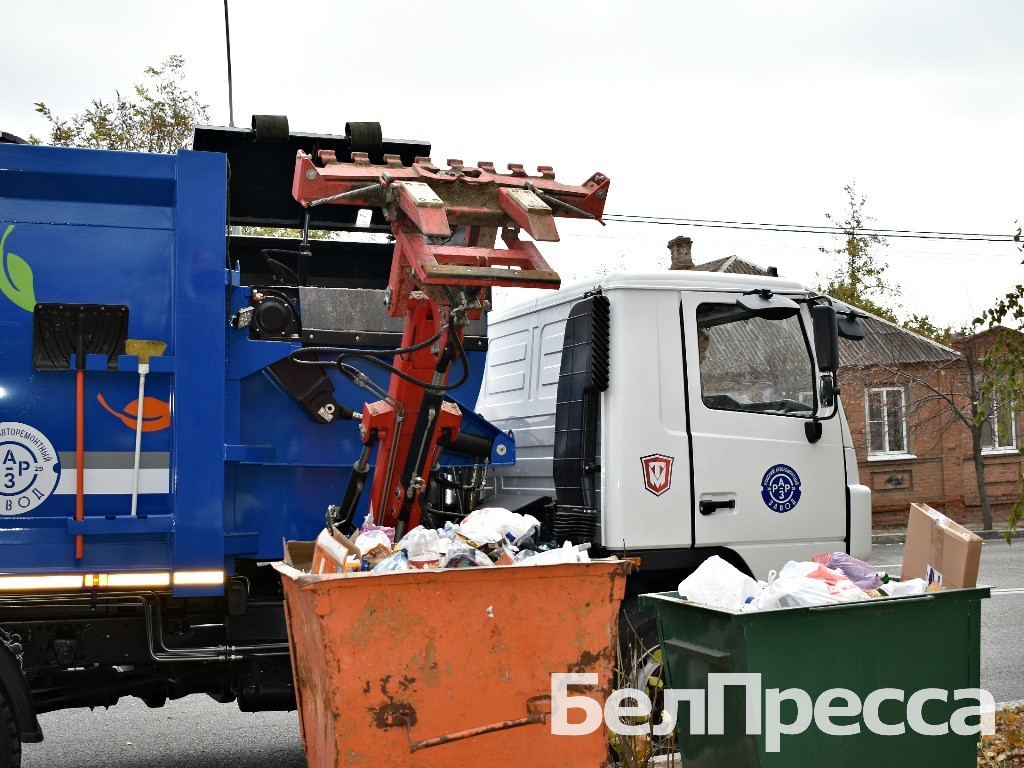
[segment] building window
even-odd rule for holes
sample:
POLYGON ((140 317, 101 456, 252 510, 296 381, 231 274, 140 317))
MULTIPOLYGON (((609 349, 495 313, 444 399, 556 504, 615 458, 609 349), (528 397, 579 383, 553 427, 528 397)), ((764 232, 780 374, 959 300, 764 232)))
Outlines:
POLYGON ((867 399, 868 456, 903 455, 908 454, 907 439, 905 391, 901 388, 874 388, 867 391, 867 399))
POLYGON ((996 400, 988 416, 982 425, 981 443, 984 451, 1016 451, 1016 433, 1015 416, 1013 408, 996 400))

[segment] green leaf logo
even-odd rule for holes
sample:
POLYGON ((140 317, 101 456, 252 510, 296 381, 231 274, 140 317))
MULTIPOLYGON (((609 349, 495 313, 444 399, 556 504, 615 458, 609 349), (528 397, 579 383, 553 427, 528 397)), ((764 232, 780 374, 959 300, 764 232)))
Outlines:
POLYGON ((17 306, 32 313, 36 302, 33 286, 33 273, 28 263, 14 253, 8 253, 5 247, 6 240, 15 227, 9 224, 0 241, 0 291, 17 306))

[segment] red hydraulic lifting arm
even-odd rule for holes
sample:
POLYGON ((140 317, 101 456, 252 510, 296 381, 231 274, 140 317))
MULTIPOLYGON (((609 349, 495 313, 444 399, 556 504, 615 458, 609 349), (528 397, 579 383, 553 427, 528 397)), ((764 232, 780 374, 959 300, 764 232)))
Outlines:
POLYGON ((520 165, 509 164, 509 173, 498 173, 490 162, 467 167, 459 160, 449 160, 447 170, 435 166, 429 158, 417 158, 412 166, 404 166, 397 155, 384 155, 384 165, 372 165, 365 153, 352 152, 352 162, 339 162, 332 151, 320 151, 321 167, 314 164, 311 156, 298 152, 292 190, 294 198, 308 208, 330 203, 383 208, 396 241, 387 293, 387 311, 393 316, 406 316, 401 353, 396 355, 387 398, 364 405, 359 431, 364 447, 339 511, 339 520, 350 520, 367 474, 370 451, 380 443, 370 494, 370 511, 376 523, 398 528, 398 535, 420 523, 422 495, 441 450, 457 437, 462 416, 457 406, 444 400, 450 370, 457 361, 467 366, 462 342, 466 323, 482 316, 487 288, 504 286, 558 289, 560 282, 533 242, 519 239, 521 229, 537 241, 558 241, 554 216, 601 219, 610 180, 598 173, 580 186, 559 183, 551 167, 538 167, 539 176, 529 176, 520 165), (505 249, 494 248, 499 230, 505 249))

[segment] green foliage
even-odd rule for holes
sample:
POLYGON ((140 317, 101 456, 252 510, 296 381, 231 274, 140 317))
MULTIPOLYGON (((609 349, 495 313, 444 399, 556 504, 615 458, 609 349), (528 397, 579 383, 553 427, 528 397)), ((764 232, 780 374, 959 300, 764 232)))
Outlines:
POLYGON ((937 343, 949 346, 954 335, 954 329, 950 326, 939 326, 927 315, 912 314, 901 324, 905 329, 918 334, 937 343))
POLYGON ((898 286, 891 285, 885 278, 887 264, 876 256, 876 251, 887 246, 887 240, 868 230, 867 224, 875 219, 864 213, 867 198, 857 194, 854 183, 844 187, 848 200, 849 208, 843 214, 835 215, 826 213, 826 218, 842 232, 835 236, 839 242, 835 248, 818 248, 823 253, 838 256, 838 263, 835 269, 823 279, 819 272, 817 290, 853 306, 894 322, 899 322, 895 310, 899 306, 895 300, 898 294, 898 286))
POLYGON ((294 228, 283 228, 244 226, 241 229, 241 235, 252 237, 269 237, 278 238, 301 239, 303 230, 294 228))
MULTIPOLYGON (((180 56, 172 55, 158 67, 146 67, 145 74, 148 84, 136 84, 130 97, 116 91, 114 100, 93 99, 90 108, 65 120, 55 115, 45 102, 37 102, 34 109, 50 122, 49 144, 58 146, 170 153, 189 146, 195 125, 208 119, 207 106, 201 103, 197 93, 183 90, 185 60, 180 56)), ((32 135, 29 141, 38 144, 43 141, 32 135)))
MULTIPOLYGON (((1018 284, 973 321, 976 327, 992 329, 1002 326, 1018 332, 998 333, 984 364, 986 377, 996 382, 991 394, 1001 402, 1011 403, 1015 410, 1024 404, 1024 327, 1024 286, 1018 284)), ((1022 475, 1018 498, 1011 512, 1009 523, 1010 531, 1015 530, 1024 517, 1024 475, 1022 475)), ((1013 238, 1018 248, 1023 251, 1022 231, 1019 227, 1013 238)), ((1012 541, 1008 531, 1006 537, 1007 542, 1012 541)))
POLYGON ((945 345, 950 343, 953 333, 952 327, 938 325, 927 315, 912 314, 904 321, 899 314, 901 307, 898 302, 899 286, 890 283, 885 275, 888 265, 875 254, 887 246, 887 241, 866 226, 875 219, 865 213, 866 197, 857 194, 854 183, 843 187, 848 199, 848 208, 843 214, 835 215, 826 213, 826 218, 842 232, 835 237, 840 241, 835 248, 819 247, 820 252, 838 257, 838 262, 834 270, 823 279, 819 272, 817 290, 845 303, 890 321, 924 337, 945 345))
MULTIPOLYGON (((990 414, 993 403, 1005 404, 1016 412, 1024 401, 1024 337, 1019 333, 1008 332, 998 334, 990 350, 981 365, 984 384, 979 399, 979 419, 983 420, 990 414)), ((1014 531, 1024 516, 1024 476, 1022 476, 1018 497, 1012 509, 1008 520, 1010 529, 1014 531)), ((1006 540, 1010 541, 1009 532, 1006 540)))
MULTIPOLYGON (((974 320, 975 325, 989 328, 1010 323, 1018 329, 1024 326, 1024 285, 1019 284, 1001 298, 991 307, 974 320)), ((1019 226, 1013 238, 1019 250, 1024 251, 1024 245, 1022 245, 1022 230, 1019 226)))

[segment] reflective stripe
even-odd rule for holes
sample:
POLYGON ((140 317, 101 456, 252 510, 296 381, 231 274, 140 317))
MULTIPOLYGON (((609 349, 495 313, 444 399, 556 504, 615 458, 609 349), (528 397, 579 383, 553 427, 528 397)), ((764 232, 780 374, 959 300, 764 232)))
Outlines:
MULTIPOLYGON (((136 573, 87 574, 0 576, 0 592, 11 591, 69 589, 83 589, 142 587, 169 587, 172 580, 172 574, 165 572, 136 573)), ((222 585, 226 574, 222 571, 181 571, 173 574, 174 585, 222 585)))
POLYGON ((66 575, 54 575, 52 576, 8 576, 0 577, 0 590, 55 589, 81 588, 83 583, 82 576, 66 575))
POLYGON ((201 571, 189 572, 176 572, 174 575, 174 585, 215 585, 224 583, 225 575, 223 571, 201 571))
POLYGON ((166 573, 117 573, 106 575, 107 583, 107 587, 136 587, 149 586, 154 587, 165 586, 169 586, 170 582, 170 574, 166 573))
MULTIPOLYGON (((86 469, 132 469, 134 465, 134 451, 124 451, 108 452, 102 451, 86 451, 85 456, 86 469)), ((170 453, 165 451, 143 451, 140 455, 140 469, 167 469, 170 465, 170 453)), ((58 455, 62 468, 68 470, 76 468, 76 454, 72 451, 59 451, 58 455)))
MULTIPOLYGON (((133 476, 133 469, 95 469, 87 468, 85 472, 84 492, 88 495, 128 495, 132 494, 133 476)), ((170 490, 170 474, 168 469, 140 469, 139 494, 168 494, 170 490)), ((73 471, 63 472, 54 493, 58 495, 74 495, 76 491, 76 477, 73 471)))
MULTIPOLYGON (((132 494, 134 466, 134 452, 128 451, 109 452, 99 451, 85 452, 85 494, 90 495, 128 495, 132 494)), ((140 467, 139 494, 168 494, 170 490, 170 453, 165 451, 145 451, 140 454, 140 467)), ((72 495, 76 493, 76 453, 63 451, 58 454, 62 470, 61 477, 54 493, 60 495, 72 495)))

